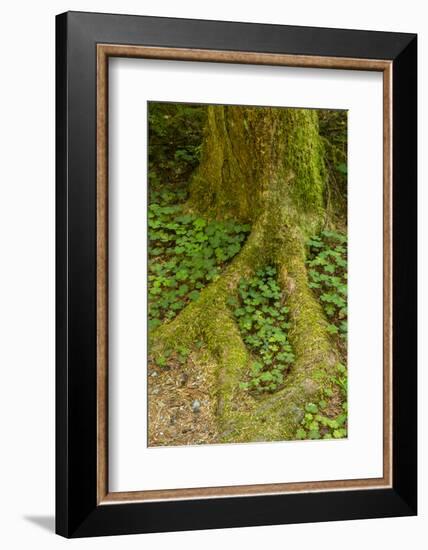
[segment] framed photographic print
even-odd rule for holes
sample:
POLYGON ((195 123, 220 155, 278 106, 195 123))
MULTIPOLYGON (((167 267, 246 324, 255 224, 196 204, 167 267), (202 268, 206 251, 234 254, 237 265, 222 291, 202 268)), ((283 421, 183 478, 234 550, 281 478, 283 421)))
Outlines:
POLYGON ((70 12, 57 16, 57 457, 57 533, 72 537, 414 515, 416 511, 416 35, 408 34, 70 12))

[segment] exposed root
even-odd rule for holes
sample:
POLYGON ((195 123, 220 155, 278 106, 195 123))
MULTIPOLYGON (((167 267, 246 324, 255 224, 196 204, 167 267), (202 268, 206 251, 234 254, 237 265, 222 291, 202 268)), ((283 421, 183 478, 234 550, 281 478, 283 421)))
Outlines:
MULTIPOLYGON (((188 305, 174 320, 159 327, 151 337, 151 351, 153 355, 181 346, 192 347, 196 341, 203 340, 213 358, 218 382, 217 396, 218 442, 271 441, 293 439, 297 428, 303 417, 305 404, 316 399, 338 360, 326 328, 327 324, 319 304, 308 286, 302 238, 289 232, 266 232, 266 218, 255 225, 246 244, 222 276, 203 290, 197 301, 188 305), (292 326, 289 336, 296 358, 294 365, 287 375, 284 388, 276 393, 256 398, 239 389, 239 382, 244 379, 249 365, 250 356, 227 304, 227 298, 235 293, 241 277, 247 278, 267 261, 276 262, 279 273, 279 280, 290 311, 292 326)), ((282 223, 279 227, 287 227, 282 223)))
POLYGON ((228 318, 233 323, 226 301, 229 296, 234 293, 239 282, 242 277, 249 277, 263 263, 262 244, 262 234, 255 228, 251 233, 243 248, 228 267, 222 276, 202 290, 197 301, 191 303, 183 309, 175 319, 160 326, 151 336, 151 352, 155 354, 166 349, 173 350, 177 345, 190 346, 200 338, 211 340, 207 332, 207 327, 216 324, 221 325, 219 318, 223 321, 228 318))

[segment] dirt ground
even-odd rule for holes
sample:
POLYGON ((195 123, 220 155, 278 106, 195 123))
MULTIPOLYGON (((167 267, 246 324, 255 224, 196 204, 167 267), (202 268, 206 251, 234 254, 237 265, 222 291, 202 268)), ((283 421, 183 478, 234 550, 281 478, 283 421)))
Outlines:
POLYGON ((216 382, 213 370, 207 362, 191 355, 185 364, 181 364, 172 360, 164 368, 149 363, 148 370, 148 399, 149 407, 148 446, 165 446, 196 445, 216 442, 218 437, 215 418, 216 400, 210 393, 216 382))

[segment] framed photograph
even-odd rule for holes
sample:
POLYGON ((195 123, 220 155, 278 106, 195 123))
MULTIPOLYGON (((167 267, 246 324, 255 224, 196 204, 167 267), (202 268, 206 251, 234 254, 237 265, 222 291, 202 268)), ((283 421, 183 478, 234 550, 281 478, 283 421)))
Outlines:
POLYGON ((410 34, 69 12, 56 17, 57 214, 56 529, 61 536, 74 537, 415 515, 417 510, 416 325, 416 97, 417 37, 410 34))

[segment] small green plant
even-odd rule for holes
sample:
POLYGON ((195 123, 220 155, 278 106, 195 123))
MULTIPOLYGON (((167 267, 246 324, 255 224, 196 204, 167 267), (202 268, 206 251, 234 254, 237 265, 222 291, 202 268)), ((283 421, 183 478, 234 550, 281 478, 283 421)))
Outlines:
POLYGON ((233 312, 246 344, 250 350, 254 359, 250 366, 249 379, 240 383, 241 389, 257 392, 274 392, 284 384, 284 377, 294 360, 294 355, 288 339, 288 330, 290 326, 288 319, 288 309, 282 302, 280 289, 276 279, 276 268, 269 266, 256 272, 256 276, 248 280, 241 280, 238 289, 238 297, 229 299, 229 305, 233 312))
POLYGON ((168 358, 163 355, 159 355, 159 357, 157 359, 157 365, 160 367, 165 367, 167 364, 168 358))
POLYGON ((341 439, 347 437, 347 424, 348 420, 347 403, 347 368, 339 362, 336 366, 336 374, 331 377, 331 387, 324 388, 323 392, 324 396, 316 403, 312 402, 307 403, 301 425, 297 430, 295 436, 297 440, 316 439, 341 439), (336 404, 332 412, 331 402, 331 398, 338 394, 341 403, 336 404))
POLYGON ((345 235, 332 231, 323 231, 320 235, 314 236, 308 241, 309 257, 307 261, 309 280, 309 284, 319 299, 329 322, 327 329, 334 337, 342 353, 346 355, 347 325, 347 239, 345 235))
POLYGON ((149 363, 156 366, 161 370, 168 370, 173 367, 186 364, 189 358, 191 351, 187 348, 183 346, 179 346, 174 350, 167 348, 155 354, 149 354, 149 363))
POLYGON ((151 202, 148 209, 149 245, 148 284, 149 290, 149 329, 153 330, 165 321, 171 320, 189 303, 198 299, 200 291, 210 282, 216 280, 224 267, 240 250, 250 229, 249 225, 236 223, 232 221, 208 221, 192 214, 185 213, 181 204, 177 204, 177 194, 164 190, 150 193, 151 202))
POLYGON ((347 388, 348 384, 347 373, 347 368, 343 364, 339 363, 336 367, 337 375, 332 378, 333 382, 337 385, 340 390, 342 397, 346 399, 347 397, 347 388))

